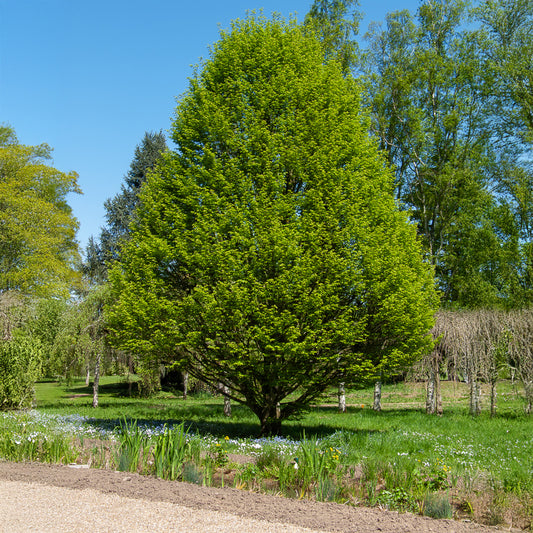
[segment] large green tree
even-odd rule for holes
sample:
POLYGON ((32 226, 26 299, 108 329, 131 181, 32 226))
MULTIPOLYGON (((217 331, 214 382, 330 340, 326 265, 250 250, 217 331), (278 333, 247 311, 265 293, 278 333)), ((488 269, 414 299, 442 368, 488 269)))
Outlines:
POLYGON ((361 109, 357 84, 336 61, 325 61, 318 39, 293 23, 254 17, 238 22, 214 45, 211 56, 197 71, 176 110, 172 133, 176 148, 144 185, 133 233, 111 275, 114 306, 109 315, 117 343, 154 359, 170 356, 187 365, 192 375, 214 386, 223 383, 232 399, 245 404, 258 416, 263 434, 279 433, 282 421, 321 395, 327 386, 343 377, 344 381, 365 379, 400 368, 414 361, 430 345, 428 334, 436 302, 431 268, 423 262, 414 227, 397 207, 393 194, 393 178, 369 133, 369 121, 361 109))
POLYGON ((470 14, 463 0, 427 0, 421 4, 415 17, 406 10, 388 14, 384 25, 375 25, 369 35, 370 46, 367 56, 367 90, 373 116, 373 128, 390 164, 395 170, 397 196, 412 213, 430 260, 434 264, 444 302, 470 306, 493 305, 502 297, 501 267, 506 259, 502 246, 496 199, 493 194, 494 183, 492 170, 496 161, 495 145, 490 133, 491 123, 487 107, 488 95, 493 78, 482 57, 482 39, 480 33, 463 27, 470 14))
POLYGON ((495 148, 497 162, 492 167, 493 180, 497 185, 496 192, 501 203, 500 210, 501 226, 506 235, 506 249, 515 251, 508 255, 505 292, 512 307, 528 307, 533 301, 533 57, 533 3, 529 0, 488 0, 480 3, 475 12, 481 26, 480 33, 484 38, 481 49, 484 61, 484 69, 490 73, 490 86, 486 92, 486 112, 491 128, 491 140, 495 148))
POLYGON ((26 146, 19 143, 12 128, 0 125, 0 292, 15 291, 25 295, 53 296, 66 295, 75 282, 77 276, 75 266, 78 257, 78 246, 75 239, 78 225, 67 202, 67 194, 80 192, 77 183, 77 176, 74 172, 64 173, 50 166, 51 150, 47 145, 26 146))

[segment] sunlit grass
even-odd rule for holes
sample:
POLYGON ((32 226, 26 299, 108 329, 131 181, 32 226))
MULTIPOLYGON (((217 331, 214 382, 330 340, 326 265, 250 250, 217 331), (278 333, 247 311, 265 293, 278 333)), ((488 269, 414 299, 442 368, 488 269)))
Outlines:
POLYGON ((344 502, 363 502, 393 509, 448 516, 452 499, 458 507, 474 508, 475 493, 489 490, 498 503, 510 501, 526 517, 533 507, 533 422, 523 411, 523 400, 517 387, 507 381, 500 385, 498 415, 491 419, 487 408, 478 418, 468 415, 468 390, 464 384, 443 383, 444 415, 430 417, 424 413, 424 392, 422 384, 384 385, 382 412, 371 410, 373 389, 349 391, 347 413, 338 413, 335 392, 296 419, 283 422, 284 437, 257 440, 259 426, 253 414, 245 406, 233 405, 231 419, 223 416, 223 398, 203 393, 183 400, 181 395, 166 391, 148 399, 129 397, 127 385, 118 378, 103 378, 100 393, 100 406, 93 410, 91 392, 82 381, 66 384, 38 383, 36 409, 23 413, 0 414, 0 456, 14 460, 25 458, 16 443, 22 442, 20 428, 42 444, 29 448, 34 460, 50 460, 55 452, 64 461, 75 456, 63 452, 63 444, 57 444, 53 453, 48 453, 43 442, 60 436, 66 444, 80 438, 109 442, 115 457, 105 459, 102 449, 93 449, 93 464, 135 470, 170 478, 211 484, 230 454, 247 455, 253 460, 243 465, 233 465, 235 487, 269 491, 274 478, 280 492, 292 496, 344 502), (159 449, 156 459, 150 454, 159 449))

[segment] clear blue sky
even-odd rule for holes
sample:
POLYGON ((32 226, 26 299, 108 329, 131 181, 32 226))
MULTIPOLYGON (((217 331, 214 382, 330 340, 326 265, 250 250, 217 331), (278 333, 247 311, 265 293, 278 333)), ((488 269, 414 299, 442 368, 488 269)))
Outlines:
MULTIPOLYGON (((78 238, 84 249, 90 235, 98 236, 104 221, 104 201, 118 193, 124 176, 127 172, 136 146, 147 131, 168 131, 174 110, 176 98, 186 90, 192 66, 208 56, 208 47, 217 40, 220 28, 227 28, 231 20, 246 16, 247 10, 262 9, 267 17, 274 11, 286 16, 294 14, 302 21, 313 0, 231 0, 224 2, 209 0, 184 1, 180 0, 0 0, 0 123, 7 123, 14 128, 21 143, 33 145, 47 142, 54 150, 54 166, 63 171, 77 171, 84 195, 71 197, 69 202, 80 223, 78 238)), ((418 0, 361 0, 361 9, 366 15, 361 26, 361 33, 365 32, 370 21, 381 21, 388 12, 401 9, 417 10, 418 0)))

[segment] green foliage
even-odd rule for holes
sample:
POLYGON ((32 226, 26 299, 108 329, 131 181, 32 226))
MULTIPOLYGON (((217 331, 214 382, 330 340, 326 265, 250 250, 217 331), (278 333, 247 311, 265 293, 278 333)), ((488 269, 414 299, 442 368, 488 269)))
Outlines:
POLYGON ((385 489, 380 492, 377 498, 377 504, 389 510, 394 510, 402 512, 416 512, 418 509, 418 503, 412 494, 401 488, 394 488, 396 489, 389 490, 385 489))
MULTIPOLYGON (((396 175, 396 195, 415 220, 427 254, 433 264, 444 304, 470 308, 493 307, 523 308, 530 305, 533 297, 532 252, 533 176, 531 162, 533 131, 531 58, 533 54, 533 12, 530 0, 492 0, 470 3, 459 0, 428 1, 422 1, 415 14, 406 10, 389 13, 383 24, 372 24, 368 36, 369 45, 361 69, 365 83, 364 99, 372 112, 372 128, 396 175)), ((343 26, 335 13, 349 2, 315 2, 309 14, 325 35, 333 26, 338 33, 343 26)), ((340 55, 345 45, 334 39, 330 44, 340 55)))
POLYGON ((490 71, 485 68, 479 37, 475 32, 464 29, 463 22, 468 15, 467 6, 462 0, 448 0, 440 2, 427 1, 421 4, 415 17, 405 10, 389 14, 383 27, 375 25, 370 32, 370 48, 367 58, 367 96, 372 109, 373 129, 395 170, 397 195, 416 222, 426 250, 436 269, 436 274, 444 302, 456 302, 464 306, 476 307, 495 304, 501 296, 502 278, 498 269, 503 267, 501 228, 495 227, 494 212, 497 202, 491 191, 492 175, 496 157, 490 133, 490 119, 487 108, 479 104, 490 89, 490 71))
POLYGON ((423 503, 423 515, 438 519, 451 519, 453 516, 453 510, 450 501, 449 496, 445 494, 441 494, 429 493, 423 503))
POLYGON ((228 461, 228 453, 226 441, 230 438, 226 436, 224 441, 222 443, 218 442, 212 445, 208 451, 207 456, 208 461, 212 462, 215 467, 223 467, 227 465, 228 461))
MULTIPOLYGON (((40 342, 42 349, 42 374, 46 376, 53 376, 61 373, 60 360, 64 361, 65 357, 58 353, 57 349, 62 327, 63 327, 65 315, 68 311, 68 304, 64 300, 48 298, 49 299, 39 298, 29 304, 23 328, 25 332, 35 340, 40 342)), ((70 346, 63 346, 62 349, 70 350, 70 346)))
POLYGON ((118 433, 118 437, 119 445, 115 452, 115 458, 118 471, 129 471, 136 472, 141 467, 140 462, 143 458, 143 451, 148 448, 148 440, 146 436, 139 428, 136 421, 130 422, 124 417, 120 424, 120 429, 118 433))
POLYGON ((305 25, 317 33, 322 45, 326 59, 337 59, 345 73, 352 72, 360 61, 360 52, 356 39, 359 29, 359 23, 363 16, 358 10, 359 4, 358 0, 315 0, 305 18, 305 25))
POLYGON ((11 340, 0 341, 0 410, 21 408, 30 406, 33 399, 35 381, 40 377, 42 352, 40 343, 35 339, 29 337, 20 332, 15 332, 11 340))
POLYGON ((361 110, 356 81, 345 76, 336 61, 324 62, 320 44, 294 23, 253 17, 233 24, 214 46, 211 57, 195 75, 177 109, 172 131, 177 150, 166 155, 158 173, 151 174, 142 190, 138 219, 118 265, 110 275, 115 302, 108 316, 116 342, 121 348, 144 355, 144 360, 155 364, 169 358, 186 365, 192 375, 215 387, 222 383, 230 388, 230 398, 248 405, 260 420, 262 433, 280 432, 280 423, 323 393, 325 387, 343 374, 349 382, 404 368, 431 345, 428 333, 436 301, 431 269, 423 263, 414 230, 404 213, 398 211, 392 193, 392 177, 368 133, 368 119, 361 110))
POLYGON ((83 271, 92 282, 100 282, 107 279, 107 273, 113 262, 117 260, 124 240, 128 239, 131 225, 135 218, 135 210, 139 202, 139 192, 148 175, 156 166, 167 149, 165 137, 162 132, 146 132, 142 141, 135 149, 134 156, 120 192, 112 198, 106 200, 104 204, 105 210, 106 225, 102 230, 98 241, 91 237, 86 250, 86 259, 83 265, 83 271))
POLYGON ((78 225, 67 202, 68 194, 80 192, 77 183, 77 175, 73 172, 67 174, 59 171, 49 165, 48 161, 51 157, 51 149, 47 145, 27 146, 19 144, 12 128, 0 125, 0 291, 15 290, 25 294, 44 296, 66 295, 76 282, 75 262, 79 259, 75 236, 78 225))
POLYGON ((509 298, 508 306, 518 308, 530 306, 533 299, 533 258, 532 254, 533 232, 533 170, 532 165, 533 131, 533 80, 531 62, 533 55, 533 9, 530 0, 490 0, 481 3, 475 11, 476 17, 480 21, 483 33, 482 51, 485 59, 484 67, 491 75, 490 86, 487 91, 486 106, 491 128, 491 138, 497 148, 498 160, 491 170, 501 202, 504 216, 499 227, 508 235, 506 244, 508 268, 505 273, 505 291, 509 298))
POLYGON ((164 479, 175 480, 181 476, 184 464, 190 457, 190 445, 187 438, 188 431, 185 428, 183 423, 179 426, 171 430, 165 429, 164 433, 157 438, 153 451, 155 472, 157 476, 164 479))
POLYGON ((92 287, 82 299, 71 301, 64 309, 59 319, 53 349, 53 355, 49 371, 66 378, 81 374, 88 367, 92 367, 107 353, 106 346, 106 329, 103 316, 104 305, 108 298, 108 289, 106 285, 92 287))

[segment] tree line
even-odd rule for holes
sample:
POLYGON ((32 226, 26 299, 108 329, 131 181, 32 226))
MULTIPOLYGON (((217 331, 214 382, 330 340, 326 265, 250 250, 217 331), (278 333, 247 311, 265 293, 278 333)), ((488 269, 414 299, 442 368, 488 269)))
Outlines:
MULTIPOLYGON (((532 193, 531 144, 533 137, 531 74, 533 6, 526 0, 492 0, 471 5, 455 0, 424 1, 415 14, 398 10, 369 28, 364 46, 359 36, 359 4, 349 0, 315 1, 302 24, 254 15, 222 32, 208 59, 199 65, 175 111, 170 149, 162 133, 147 133, 137 149, 120 193, 106 201, 106 224, 100 235, 90 240, 83 261, 75 269, 71 258, 62 262, 63 273, 54 277, 78 288, 78 298, 64 307, 54 353, 47 347, 48 372, 64 374, 101 363, 101 354, 108 353, 113 363, 140 373, 145 391, 157 388, 161 364, 177 368, 223 391, 226 397, 246 404, 258 415, 264 433, 278 433, 281 422, 321 395, 326 386, 339 381, 347 386, 399 373, 430 352, 428 385, 436 387, 442 355, 452 353, 450 339, 477 344, 456 333, 458 323, 449 320, 433 351, 432 327, 436 308, 521 310, 530 307, 532 294, 532 193)), ((6 287, 1 295, 47 296, 39 284, 6 287)), ((18 326, 29 331, 32 321, 27 316, 18 326)), ((461 376, 472 384, 472 375, 462 368, 461 376)), ((516 363, 521 349, 509 347, 516 363)), ((428 403, 438 405, 438 388, 428 403)), ((443 314, 436 314, 436 328, 441 328, 443 314)))
POLYGON ((444 378, 449 380, 466 382, 469 386, 469 410, 472 415, 477 415, 481 412, 480 391, 480 384, 484 383, 490 385, 490 412, 493 417, 497 410, 497 398, 496 385, 502 379, 507 378, 522 384, 526 402, 525 413, 531 413, 533 402, 533 313, 532 309, 507 311, 483 309, 454 311, 442 310, 437 313, 433 334, 436 341, 434 350, 413 367, 410 375, 427 380, 426 411, 431 414, 442 414, 443 409, 440 394, 440 380, 444 378))

